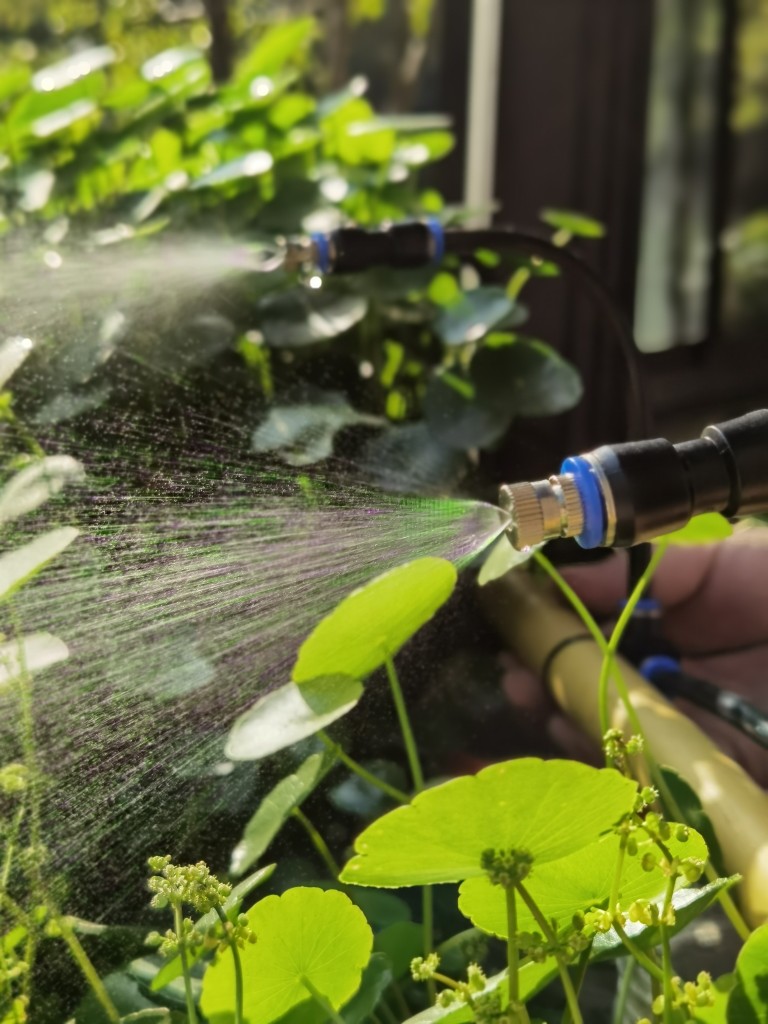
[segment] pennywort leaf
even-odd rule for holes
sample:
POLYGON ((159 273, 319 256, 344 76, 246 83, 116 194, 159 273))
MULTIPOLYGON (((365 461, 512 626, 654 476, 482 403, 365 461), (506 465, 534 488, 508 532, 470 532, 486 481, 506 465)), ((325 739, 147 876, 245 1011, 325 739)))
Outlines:
MULTIPOLYGON (((280 896, 267 896, 247 912, 249 924, 259 939, 240 952, 244 975, 254 981, 246 989, 243 1014, 250 1024, 269 1024, 311 998, 312 989, 318 992, 334 1010, 340 1009, 360 987, 362 973, 369 960, 373 942, 372 932, 362 912, 342 892, 297 886, 280 896)), ((230 1019, 234 1008, 234 964, 231 951, 227 950, 205 973, 200 1007, 210 1024, 222 1024, 230 1019)))
POLYGON ((371 824, 355 842, 355 855, 343 870, 341 880, 356 884, 388 887, 460 881, 482 875, 481 856, 486 849, 527 851, 536 866, 564 857, 594 842, 632 808, 637 785, 611 769, 597 769, 571 761, 523 758, 489 766, 474 776, 461 777, 419 793, 410 805, 394 810, 371 824))
POLYGON ((456 568, 446 560, 428 557, 407 563, 377 577, 345 598, 330 615, 323 619, 302 645, 292 673, 293 682, 303 684, 317 677, 339 673, 355 679, 364 679, 391 657, 429 620, 452 593, 457 579, 456 568))

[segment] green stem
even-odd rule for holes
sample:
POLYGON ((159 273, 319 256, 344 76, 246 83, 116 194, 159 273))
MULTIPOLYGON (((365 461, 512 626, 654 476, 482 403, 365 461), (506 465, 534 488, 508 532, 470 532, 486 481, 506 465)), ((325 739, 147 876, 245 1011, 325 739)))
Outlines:
POLYGON ((335 1024, 345 1024, 344 1018, 335 1010, 329 1001, 312 983, 306 976, 301 976, 301 983, 315 1000, 318 1004, 328 1015, 335 1024))
POLYGON ((378 789, 399 803, 404 804, 410 803, 410 798, 407 793, 389 784, 366 769, 343 750, 341 746, 330 738, 324 731, 320 731, 318 735, 327 748, 351 771, 369 784, 378 789))
MULTIPOLYGON (((581 953, 577 964, 572 974, 576 998, 578 999, 589 965, 592 948, 591 942, 581 953)), ((570 1012, 570 1008, 566 1006, 563 1016, 561 1024, 573 1024, 570 1012)))
MULTIPOLYGON (((673 996, 672 981, 673 971, 671 958, 670 939, 668 928, 663 922, 660 926, 661 937, 664 1001, 663 1020, 665 1024, 671 1024, 673 1017, 673 996)), ((668 880, 663 903, 662 922, 665 918, 671 905, 677 875, 672 874, 668 880)))
POLYGON ((516 1014, 519 1001, 519 961, 517 931, 517 911, 515 890, 512 885, 505 889, 507 922, 507 949, 509 1004, 516 1014))
POLYGON ((120 1014, 113 1002, 101 978, 86 953, 82 945, 69 924, 65 919, 60 917, 56 921, 63 939, 67 946, 72 957, 80 969, 98 1001, 102 1007, 111 1024, 117 1024, 120 1020, 120 1014))
POLYGON ((303 826, 315 848, 334 879, 337 879, 341 871, 328 846, 321 834, 299 807, 294 807, 291 813, 303 826))
POLYGON ((424 777, 415 740, 399 680, 392 657, 387 657, 385 663, 387 675, 404 743, 415 790, 418 792, 424 788, 424 777))
POLYGON ((610 727, 609 699, 608 701, 609 685, 615 656, 624 633, 635 611, 637 605, 648 586, 666 550, 666 545, 660 544, 654 551, 645 570, 635 586, 621 613, 608 642, 599 679, 598 691, 599 709, 601 733, 604 735, 610 727))
POLYGON ((627 838, 626 834, 621 834, 620 845, 609 901, 609 912, 614 913, 619 899, 619 889, 626 849, 627 842, 627 838))
MULTIPOLYGON (((569 971, 561 953, 554 954, 567 1003, 573 1024, 583 1024, 583 1018, 578 1004, 578 1000, 569 971)), ((557 949, 557 937, 536 903, 522 882, 517 882, 516 889, 531 912, 541 931, 553 949, 557 949)))
MULTIPOLYGON (((233 937, 229 944, 233 955, 235 978, 235 1024, 242 1024, 243 1018, 243 981, 242 964, 236 942, 233 937)), ((216 905, 214 909, 221 922, 224 927, 224 933, 227 934, 227 928, 229 921, 224 911, 221 906, 216 905)))
MULTIPOLYGON (((535 552, 533 557, 540 566, 550 577, 576 613, 605 656, 608 649, 608 642, 602 633, 598 625, 584 603, 560 574, 551 562, 540 552, 535 552)), ((645 739, 641 724, 634 708, 625 682, 618 667, 613 664, 613 678, 620 698, 625 708, 630 722, 635 733, 645 739)))
POLYGON ((19 808, 15 817, 7 839, 2 871, 0 874, 0 894, 5 893, 8 887, 12 867, 13 857, 21 828, 22 823, 25 815, 25 808, 23 804, 19 808))
MULTIPOLYGON (((419 755, 402 690, 393 660, 388 656, 385 661, 386 671, 413 781, 416 793, 424 789, 424 777, 419 755)), ((430 886, 424 886, 422 890, 422 928, 424 957, 432 952, 434 941, 433 908, 433 896, 430 886)), ((434 983, 430 980, 427 984, 430 1000, 434 1001, 436 993, 434 983)))
MULTIPOLYGON (((423 954, 426 958, 433 951, 434 943, 434 897, 432 887, 426 884, 422 889, 422 944, 423 954)), ((427 979, 427 990, 430 1002, 434 1003, 436 996, 436 987, 433 979, 427 979)))
POLYGON ((625 947, 650 976, 658 981, 663 981, 663 971, 629 938, 622 926, 618 921, 614 921, 614 929, 625 947))
POLYGON ((179 953, 181 962, 187 1010, 188 1024, 197 1024, 197 1014, 192 989, 191 977, 187 954, 186 942, 183 932, 183 918, 180 903, 173 906, 175 930, 179 940, 179 953))
POLYGON ((612 1019, 612 1024, 624 1024, 627 1003, 631 990, 632 981, 637 964, 636 960, 632 958, 628 958, 625 963, 624 970, 616 997, 612 1019))

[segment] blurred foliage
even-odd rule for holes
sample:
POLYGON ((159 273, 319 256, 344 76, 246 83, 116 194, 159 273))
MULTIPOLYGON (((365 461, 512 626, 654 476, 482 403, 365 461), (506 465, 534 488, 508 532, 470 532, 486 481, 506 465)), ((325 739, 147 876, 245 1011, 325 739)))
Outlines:
MULTIPOLYGON (((420 183, 421 171, 450 152, 455 142, 447 118, 437 115, 378 115, 365 96, 366 80, 356 77, 340 90, 317 96, 309 75, 319 24, 311 17, 277 20, 243 44, 230 82, 215 87, 206 57, 207 27, 195 0, 68 0, 58 4, 30 3, 23 11, 2 0, 3 23, 27 34, 10 45, 14 57, 0 69, 0 230, 9 241, 20 235, 49 262, 52 247, 65 251, 71 239, 105 248, 105 255, 168 229, 208 231, 218 239, 332 230, 345 222, 369 226, 427 214, 455 224, 462 211, 446 208, 440 194, 420 183), (38 56, 43 46, 58 59, 44 66, 38 56)), ((380 423, 390 424, 364 448, 369 470, 390 487, 444 489, 455 484, 468 465, 467 454, 499 442, 516 416, 546 415, 572 407, 581 394, 575 371, 543 343, 518 334, 528 312, 518 299, 521 268, 483 252, 476 263, 491 265, 499 285, 483 285, 474 269, 446 260, 443 269, 401 273, 383 271, 337 281, 280 272, 262 276, 235 312, 220 318, 224 348, 234 344, 263 394, 263 423, 293 423, 282 446, 272 427, 255 435, 255 449, 276 451, 294 465, 307 465, 330 453, 336 433, 361 424, 367 436, 380 423), (331 357, 343 384, 319 389, 318 363, 331 357)), ((80 367, 71 400, 48 407, 47 424, 93 407, 105 361, 104 346, 95 344, 90 367, 80 367)), ((600 226, 561 212, 548 215, 563 245, 574 232, 594 235, 600 226)), ((424 31, 431 4, 409 4, 416 30, 424 31)), ((376 17, 378 6, 360 4, 356 16, 376 17)), ((245 10, 233 4, 233 17, 245 26, 245 10)))

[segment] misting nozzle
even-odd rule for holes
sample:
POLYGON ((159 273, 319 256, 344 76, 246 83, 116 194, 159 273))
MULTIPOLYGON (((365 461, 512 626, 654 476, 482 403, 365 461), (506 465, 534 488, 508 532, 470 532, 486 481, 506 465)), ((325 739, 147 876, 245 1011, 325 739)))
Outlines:
POLYGON ((712 511, 735 517, 768 512, 768 410, 760 410, 705 429, 699 439, 673 444, 663 438, 601 447, 586 454, 565 459, 558 475, 537 482, 502 485, 498 502, 511 517, 509 532, 513 545, 521 550, 560 537, 574 537, 582 547, 614 546, 627 547, 681 528, 696 514, 712 511))
POLYGON ((525 482, 501 486, 499 494, 499 505, 510 517, 509 533, 513 544, 519 550, 534 547, 547 541, 561 537, 571 537, 581 535, 584 525, 584 512, 574 474, 564 474, 533 482, 525 482))

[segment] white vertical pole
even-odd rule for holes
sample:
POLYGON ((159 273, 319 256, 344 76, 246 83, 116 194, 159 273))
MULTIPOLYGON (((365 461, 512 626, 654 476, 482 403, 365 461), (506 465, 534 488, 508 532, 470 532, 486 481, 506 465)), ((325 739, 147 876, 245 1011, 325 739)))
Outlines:
MULTIPOLYGON (((473 0, 468 88, 464 202, 469 209, 489 209, 494 201, 495 170, 498 110, 499 75, 502 41, 503 0, 473 0)), ((472 226, 486 226, 491 220, 490 212, 473 217, 472 226)))

